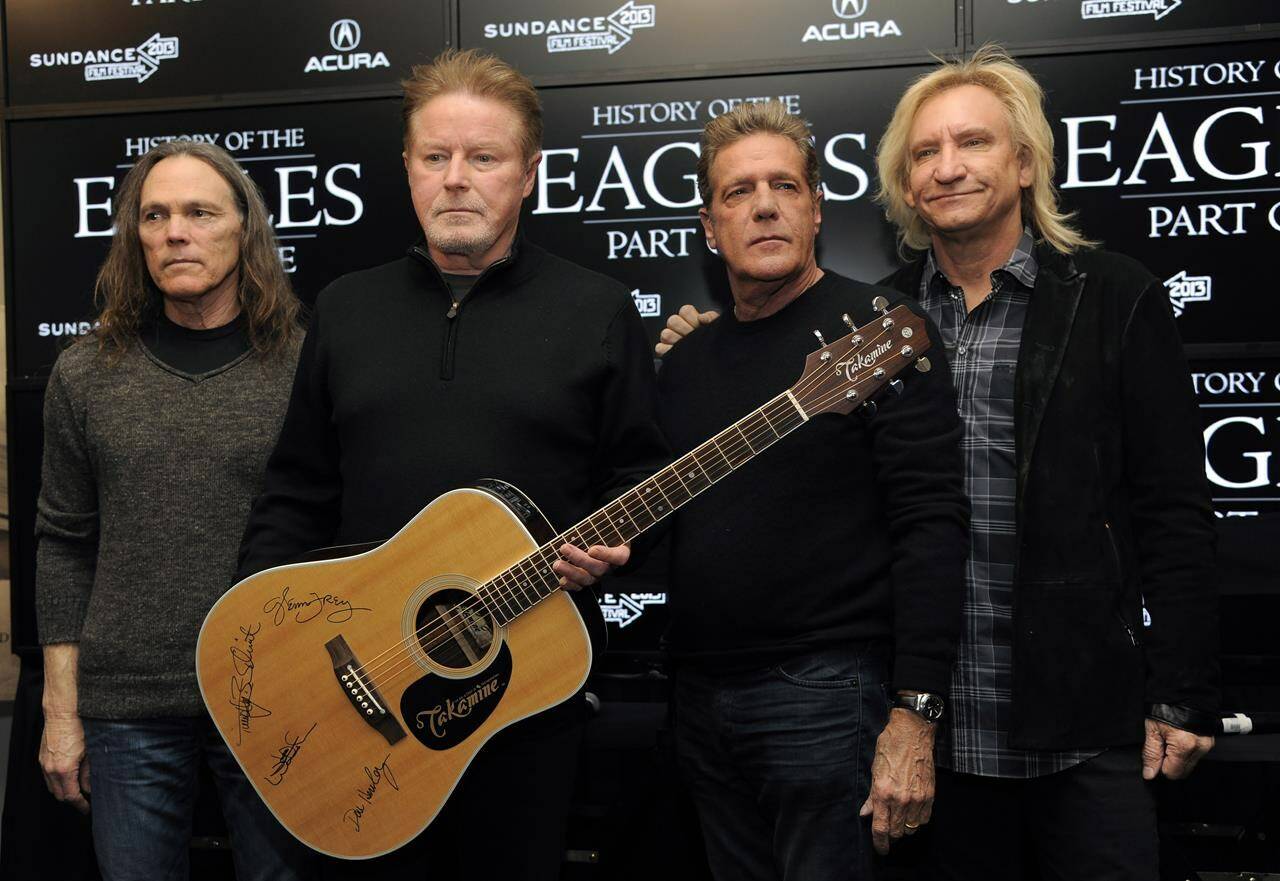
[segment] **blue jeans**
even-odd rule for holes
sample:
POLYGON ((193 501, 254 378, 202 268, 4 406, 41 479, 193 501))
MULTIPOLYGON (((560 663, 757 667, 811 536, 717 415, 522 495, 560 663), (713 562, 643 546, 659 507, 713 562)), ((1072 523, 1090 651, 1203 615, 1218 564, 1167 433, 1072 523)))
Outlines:
POLYGON ((763 670, 721 675, 681 668, 676 681, 676 746, 678 759, 699 814, 712 874, 720 881, 852 881, 872 878, 871 820, 857 815, 870 790, 870 770, 877 736, 888 720, 886 652, 867 646, 817 651, 763 670))
POLYGON ((84 723, 90 774, 92 829, 95 849, 104 881, 187 881, 199 762, 206 758, 213 773, 230 836, 237 881, 292 881, 314 877, 315 855, 280 826, 255 791, 207 717, 180 718, 168 717, 122 721, 85 718, 84 723))

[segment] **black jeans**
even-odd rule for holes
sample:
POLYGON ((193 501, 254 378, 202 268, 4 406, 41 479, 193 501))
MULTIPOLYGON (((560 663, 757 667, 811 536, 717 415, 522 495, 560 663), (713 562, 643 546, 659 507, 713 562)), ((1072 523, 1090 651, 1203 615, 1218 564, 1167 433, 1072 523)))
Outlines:
POLYGON ((1072 768, 1043 777, 1027 779, 989 778, 938 770, 936 798, 929 828, 925 878, 931 881, 1022 881, 1025 866, 1037 866, 1042 881, 1158 881, 1158 839, 1154 800, 1141 775, 1140 747, 1114 747, 1072 768))
POLYGON ((870 769, 876 738, 887 722, 886 657, 881 650, 862 647, 819 650, 758 671, 720 676, 681 668, 676 681, 676 743, 680 765, 699 813, 712 874, 719 881, 865 881, 873 875, 869 819, 857 815, 870 790, 870 769))

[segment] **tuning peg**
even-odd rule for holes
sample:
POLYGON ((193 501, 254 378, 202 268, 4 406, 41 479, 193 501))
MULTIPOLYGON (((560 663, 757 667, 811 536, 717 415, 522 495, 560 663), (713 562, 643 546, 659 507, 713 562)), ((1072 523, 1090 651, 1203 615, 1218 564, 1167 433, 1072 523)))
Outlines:
POLYGON ((859 411, 865 418, 870 419, 874 417, 878 409, 876 402, 872 401, 868 401, 860 407, 859 411))
POLYGON ((813 332, 814 335, 818 340, 821 347, 825 347, 827 344, 820 330, 816 329, 813 332))
POLYGON ((926 373, 930 371, 931 367, 931 362, 927 356, 922 356, 914 364, 916 370, 922 373, 926 373))
POLYGON ((855 325, 853 321, 848 313, 844 313, 841 317, 843 321, 846 325, 851 330, 855 329, 855 325))
POLYGON ((902 394, 904 385, 901 379, 894 379, 889 382, 890 388, 896 393, 900 395, 902 394))
POLYGON ((878 312, 886 312, 888 305, 888 300, 883 296, 876 296, 872 301, 872 308, 878 312))

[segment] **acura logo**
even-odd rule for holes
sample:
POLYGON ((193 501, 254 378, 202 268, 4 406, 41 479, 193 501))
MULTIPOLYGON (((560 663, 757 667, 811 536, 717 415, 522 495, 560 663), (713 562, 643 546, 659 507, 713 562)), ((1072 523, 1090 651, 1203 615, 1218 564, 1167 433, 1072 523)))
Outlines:
POLYGON ((832 0, 832 5, 834 14, 841 18, 850 19, 862 16, 866 11, 868 0, 832 0))
POLYGON ((329 37, 332 47, 337 51, 353 51, 361 41, 361 30, 359 24, 354 19, 340 19, 333 23, 330 30, 329 37))

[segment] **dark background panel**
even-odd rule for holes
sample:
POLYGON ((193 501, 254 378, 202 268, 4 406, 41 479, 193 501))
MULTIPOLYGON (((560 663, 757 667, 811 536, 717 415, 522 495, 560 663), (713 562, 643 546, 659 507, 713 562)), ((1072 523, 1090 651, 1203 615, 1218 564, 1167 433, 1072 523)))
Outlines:
POLYGON ((398 99, 15 122, 10 125, 11 192, 10 319, 12 326, 11 376, 43 375, 49 370, 62 342, 87 331, 93 312, 91 298, 93 279, 110 243, 112 194, 134 161, 155 138, 200 135, 228 148, 261 188, 272 216, 282 257, 297 292, 308 303, 322 286, 340 274, 384 262, 402 254, 419 233, 409 202, 401 155, 398 99))
POLYGON ((1011 45, 1039 44, 1070 41, 1080 43, 1083 49, 1090 41, 1101 39, 1175 36, 1181 31, 1223 28, 1242 33, 1251 26, 1280 25, 1280 5, 1270 0, 968 0, 972 10, 973 40, 975 45, 990 41, 1011 45))
POLYGON ((515 4, 500 0, 464 0, 459 9, 460 45, 490 50, 507 59, 539 83, 584 79, 595 81, 663 78, 731 67, 742 70, 821 63, 855 63, 886 56, 923 55, 957 48, 956 4, 949 0, 746 0, 731 3, 678 0, 536 0, 515 4))
POLYGON ((1280 40, 1168 49, 1030 58, 1026 62, 1045 87, 1056 140, 1057 180, 1065 207, 1079 212, 1079 224, 1088 235, 1140 261, 1166 283, 1184 341, 1193 344, 1245 343, 1280 339, 1280 299, 1274 296, 1274 274, 1263 255, 1275 253, 1280 237, 1280 40))
POLYGON ((527 229, 533 238, 553 245, 569 258, 622 281, 632 289, 655 339, 666 315, 685 303, 723 308, 729 299, 723 262, 707 249, 699 220, 695 172, 700 128, 712 117, 741 101, 771 97, 780 99, 812 125, 825 189, 818 260, 825 267, 859 279, 878 280, 895 265, 893 234, 874 202, 874 146, 900 91, 919 68, 900 67, 865 70, 554 89, 543 91, 547 132, 537 188, 526 205, 527 229))
POLYGON ((269 0, 10 0, 5 4, 9 104, 33 105, 168 98, 379 86, 394 89, 411 64, 426 61, 449 43, 448 0, 269 0), (71 53, 94 56, 89 62, 71 53))

